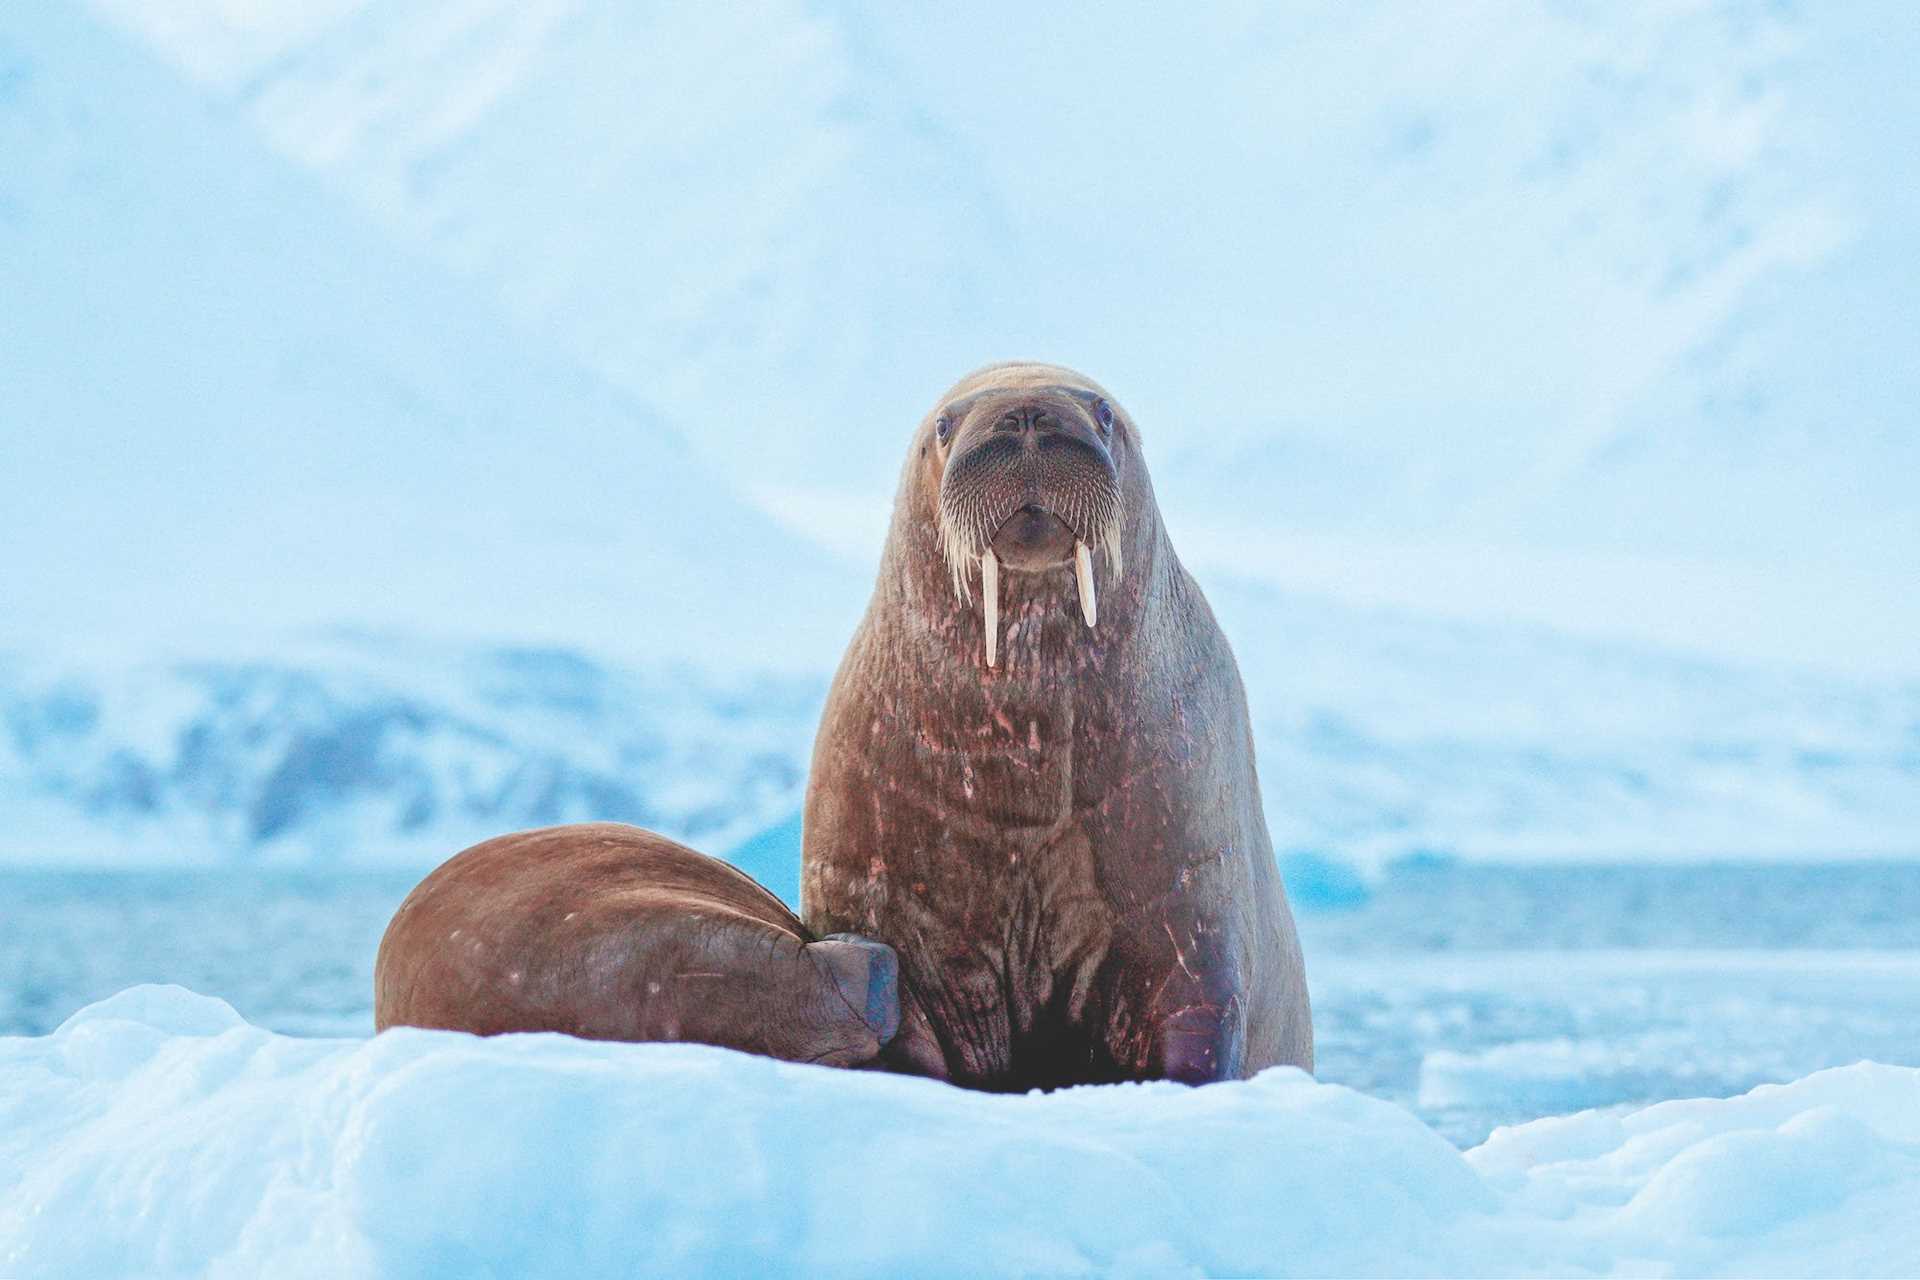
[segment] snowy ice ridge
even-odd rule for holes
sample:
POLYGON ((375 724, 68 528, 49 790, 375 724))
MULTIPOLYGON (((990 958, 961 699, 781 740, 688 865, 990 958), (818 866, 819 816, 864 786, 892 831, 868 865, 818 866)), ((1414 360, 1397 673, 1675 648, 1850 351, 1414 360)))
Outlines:
POLYGON ((0 1274, 167 1277, 704 1274, 1914 1275, 1920 1259, 1920 1069, 1861 1063, 1733 1098, 1673 1101, 1626 1113, 1590 1112, 1508 1128, 1463 1154, 1397 1106, 1287 1070, 1196 1091, 1170 1085, 1082 1088, 1045 1096, 984 1096, 921 1080, 792 1065, 698 1046, 596 1044, 547 1035, 494 1038, 406 1030, 366 1040, 296 1040, 248 1025, 227 1004, 174 987, 138 987, 83 1010, 49 1037, 0 1039, 0 1274))
POLYGON ((672 665, 641 672, 609 666, 569 649, 347 642, 279 645, 273 655, 91 663, 0 660, 0 811, 9 819, 0 859, 60 865, 170 865, 260 861, 308 865, 432 865, 470 843, 507 831, 592 817, 656 828, 718 852, 785 818, 797 804, 823 680, 743 675, 722 679, 672 665))
MULTIPOLYGON (((500 831, 585 819, 632 821, 723 855, 758 835, 749 869, 782 892, 798 861, 797 814, 826 672, 780 674, 614 659, 584 648, 362 638, 272 642, 174 657, 0 655, 0 864, 84 866, 245 863, 426 866, 500 831)), ((1246 676, 1270 828, 1279 854, 1365 869, 1414 853, 1508 860, 1914 857, 1920 824, 1920 685, 1863 683, 1706 661, 1625 645, 1352 609, 1222 579, 1208 585, 1246 676)))

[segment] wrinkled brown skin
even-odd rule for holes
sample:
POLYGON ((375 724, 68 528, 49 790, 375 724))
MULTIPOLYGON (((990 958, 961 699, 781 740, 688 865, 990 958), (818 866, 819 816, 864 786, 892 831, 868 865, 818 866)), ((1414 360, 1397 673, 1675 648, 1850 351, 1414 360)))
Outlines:
POLYGON ((1106 393, 1081 375, 1053 365, 992 365, 955 385, 914 434, 873 599, 833 684, 813 756, 804 820, 802 915, 817 932, 857 931, 897 949, 906 1002, 929 1017, 953 1082, 996 1091, 1160 1078, 1197 1083, 1244 1077, 1278 1063, 1313 1069, 1312 1029, 1303 961, 1264 821, 1245 697, 1234 659, 1199 588, 1180 565, 1163 529, 1133 423, 1119 408, 1110 450, 1124 497, 1123 578, 1097 555, 1099 627, 1084 627, 1071 564, 1035 572, 1003 571, 999 667, 987 667, 977 573, 970 605, 957 599, 936 537, 936 504, 946 454, 933 429, 941 409, 978 392, 948 447, 956 447, 975 416, 1039 402, 1064 415, 1078 402, 1047 387, 1106 393))
POLYGON ((700 1042, 791 1060, 852 1067, 875 1065, 938 1074, 940 1064, 922 1023, 900 1034, 896 963, 890 948, 861 939, 818 939, 776 898, 739 870, 656 834, 622 824, 592 823, 535 830, 494 838, 458 854, 429 875, 399 907, 380 944, 375 971, 375 1027, 404 1025, 491 1034, 550 1030, 588 1039, 700 1042))

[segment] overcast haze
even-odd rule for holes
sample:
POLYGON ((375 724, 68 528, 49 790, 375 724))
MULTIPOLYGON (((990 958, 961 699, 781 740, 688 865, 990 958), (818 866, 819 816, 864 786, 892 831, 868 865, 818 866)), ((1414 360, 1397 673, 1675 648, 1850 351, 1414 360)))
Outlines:
POLYGON ((577 3, 103 3, 217 104, 338 196, 661 417, 768 509, 869 560, 908 427, 949 380, 980 361, 1029 354, 1077 364, 1117 389, 1144 423, 1176 529, 1206 523, 1194 551, 1251 538, 1266 576, 1415 606, 1520 617, 1829 667, 1911 671, 1916 616, 1898 589, 1920 566, 1920 520, 1907 478, 1920 471, 1915 178, 1916 27, 1900 5, 1228 5, 1118 23, 1103 6, 926 13, 887 6, 771 4, 700 12, 577 3))

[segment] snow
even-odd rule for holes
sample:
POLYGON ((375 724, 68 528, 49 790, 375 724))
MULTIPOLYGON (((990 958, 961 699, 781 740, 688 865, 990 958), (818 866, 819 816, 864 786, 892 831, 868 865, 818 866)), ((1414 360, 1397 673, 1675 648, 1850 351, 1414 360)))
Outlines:
POLYGON ((289 1039, 249 1025, 223 1003, 176 987, 136 987, 81 1011, 48 1037, 0 1039, 0 1271, 88 1276, 722 1274, 1649 1274, 1902 1275, 1920 1263, 1920 1069, 1861 1063, 1735 1096, 1541 1120, 1505 1129, 1463 1154, 1398 1107, 1290 1070, 1196 1091, 1165 1085, 1075 1089, 1048 1096, 988 1097, 921 1080, 795 1066, 702 1047, 593 1044, 544 1035, 491 1039, 405 1030, 366 1040, 289 1039))

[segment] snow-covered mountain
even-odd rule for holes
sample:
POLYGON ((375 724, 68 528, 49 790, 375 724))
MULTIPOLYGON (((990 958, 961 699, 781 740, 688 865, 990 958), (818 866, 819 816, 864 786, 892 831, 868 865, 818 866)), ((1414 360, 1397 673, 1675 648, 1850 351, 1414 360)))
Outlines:
POLYGON ((202 100, 145 52, 72 6, 36 3, 0 8, 0 552, 0 642, 38 651, 107 642, 123 651, 182 641, 201 652, 215 635, 346 624, 512 642, 592 642, 637 658, 814 669, 830 661, 858 604, 860 576, 825 564, 752 506, 648 407, 534 332, 512 329, 488 299, 400 246, 202 100), (764 623, 783 619, 776 643, 764 623))
POLYGON ((721 685, 685 669, 618 670, 568 651, 526 648, 465 650, 360 637, 276 644, 270 656, 103 664, 0 661, 0 862, 70 865, 265 861, 317 865, 431 865, 469 843, 510 830, 574 820, 620 820, 667 831, 717 852, 784 818, 797 803, 822 688, 818 681, 745 678, 721 685))
MULTIPOLYGON (((793 895, 798 861, 797 811, 824 681, 754 679, 714 682, 683 671, 624 666, 566 650, 446 648, 368 637, 276 645, 269 654, 167 661, 0 662, 0 862, 249 861, 425 865, 491 833, 594 817, 639 822, 736 858, 772 887, 793 895)), ((1515 859, 1920 856, 1920 688, 1865 685, 1741 669, 1550 635, 1356 611, 1226 580, 1210 591, 1247 678, 1269 823, 1282 859, 1372 863, 1421 854, 1515 859)))
POLYGON ((1448 622, 1401 612, 1352 608, 1215 576, 1206 585, 1247 680, 1270 828, 1277 848, 1373 861, 1426 850, 1507 861, 1920 856, 1920 683, 1847 680, 1707 660, 1650 647, 1579 639, 1536 628, 1448 622))
POLYGON ((783 516, 869 553, 908 421, 958 371, 988 358, 1035 353, 1085 366, 1115 387, 1148 425, 1165 504, 1215 527, 1196 547, 1273 547, 1262 563, 1230 562, 1279 584, 1474 616, 1504 616, 1760 659, 1914 675, 1920 612, 1904 585, 1919 576, 1920 372, 1920 190, 1911 138, 1920 124, 1920 28, 1904 5, 1532 4, 1202 6, 1163 16, 1092 6, 978 5, 946 12, 852 1, 696 8, 583 0, 266 0, 92 1, 173 60, 223 108, 408 243, 672 422, 783 516), (1638 578, 1662 584, 1651 609, 1620 585, 1638 578))
POLYGON ((151 4, 108 2, 98 6, 150 38, 231 113, 365 211, 379 225, 483 291, 526 329, 548 335, 624 392, 664 408, 701 451, 761 485, 831 472, 887 487, 898 472, 901 432, 940 386, 986 358, 978 343, 1003 299, 1005 245, 995 205, 935 116, 854 25, 799 0, 717 6, 605 3, 600 0, 399 0, 393 3, 151 4))

